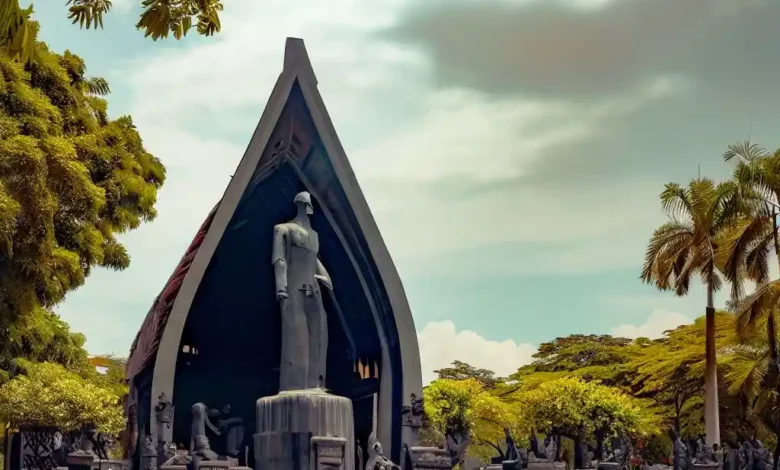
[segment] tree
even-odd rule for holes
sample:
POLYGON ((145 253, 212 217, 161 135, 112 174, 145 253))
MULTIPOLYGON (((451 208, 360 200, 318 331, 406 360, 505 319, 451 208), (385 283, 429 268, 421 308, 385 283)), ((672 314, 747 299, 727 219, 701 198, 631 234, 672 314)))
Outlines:
POLYGON ((476 380, 484 387, 488 389, 494 388, 498 382, 493 371, 477 368, 463 362, 457 360, 452 362, 452 366, 433 371, 438 375, 438 379, 461 380, 472 378, 476 380))
POLYGON ((18 359, 22 359, 33 362, 52 362, 83 375, 89 372, 91 368, 89 364, 87 352, 84 348, 85 338, 82 334, 71 332, 68 325, 56 315, 38 306, 32 312, 19 318, 9 325, 5 339, 0 344, 0 386, 16 373, 16 363, 18 359))
POLYGON ((110 389, 100 386, 57 364, 49 363, 36 364, 23 361, 20 365, 26 372, 15 377, 0 387, 0 420, 15 427, 26 426, 53 426, 65 431, 75 431, 88 424, 94 424, 99 431, 116 436, 124 426, 124 419, 118 396, 110 389))
POLYGON ((428 425, 441 437, 448 435, 466 439, 474 444, 469 446, 468 454, 487 463, 491 456, 497 452, 503 452, 500 446, 504 439, 504 427, 511 429, 515 436, 526 436, 529 432, 522 426, 521 410, 491 393, 474 377, 460 380, 448 379, 437 379, 424 389, 424 406, 428 425))
MULTIPOLYGON (((527 418, 535 429, 551 431, 573 440, 576 450, 587 438, 595 438, 596 448, 600 449, 604 438, 611 435, 632 436, 648 435, 657 430, 654 418, 651 414, 644 412, 642 402, 615 388, 602 385, 595 382, 587 382, 577 378, 564 378, 547 382, 532 390, 523 393, 520 399, 527 414, 527 418)), ((574 468, 583 468, 585 463, 579 460, 584 456, 579 452, 575 452, 574 468)))
POLYGON ((606 385, 625 386, 631 383, 627 378, 633 370, 629 363, 638 351, 636 342, 625 338, 617 338, 607 335, 571 335, 540 344, 538 351, 533 356, 536 360, 530 364, 522 367, 509 378, 522 384, 526 387, 533 386, 533 382, 542 383, 546 380, 575 376, 588 380, 597 380, 606 385))
MULTIPOLYGON (((751 295, 734 305, 733 309, 737 316, 737 330, 741 338, 748 339, 755 335, 756 329, 763 329, 767 339, 766 343, 767 361, 758 361, 761 382, 748 381, 749 385, 743 392, 766 398, 770 396, 775 400, 773 407, 780 410, 780 354, 777 338, 778 323, 777 312, 780 301, 780 280, 769 281, 769 254, 774 253, 776 260, 780 263, 780 248, 777 219, 780 207, 780 150, 770 153, 754 144, 744 143, 730 145, 724 155, 725 161, 734 163, 734 178, 744 191, 754 196, 759 202, 751 212, 746 212, 730 226, 723 236, 719 252, 726 276, 741 292, 742 286, 746 280, 755 281, 759 286, 751 295), (766 395, 753 389, 760 387, 773 391, 766 395)), ((780 458, 780 441, 774 451, 774 459, 780 458)))
POLYGON ((113 120, 108 117, 106 101, 99 95, 109 92, 105 79, 87 79, 84 61, 68 51, 61 55, 49 51, 45 44, 37 43, 38 61, 25 66, 0 53, 0 327, 6 328, 19 316, 30 313, 40 306, 46 308, 56 305, 70 291, 80 286, 94 266, 124 270, 131 260, 116 235, 135 228, 156 216, 155 206, 157 190, 165 180, 165 170, 159 160, 146 151, 130 117, 126 116, 113 120))
POLYGON ((715 340, 715 319, 714 294, 723 284, 715 262, 718 236, 734 219, 742 208, 737 185, 731 181, 717 184, 707 178, 693 179, 686 189, 675 182, 667 184, 660 196, 663 208, 671 219, 655 230, 648 246, 641 276, 643 282, 653 284, 660 290, 673 290, 678 296, 687 295, 693 276, 698 275, 706 286, 707 296, 706 311, 706 361, 705 424, 708 443, 720 443, 717 371, 715 340))
MULTIPOLYGON (((206 36, 212 36, 221 30, 220 12, 224 9, 221 0, 141 0, 143 10, 135 28, 144 31, 145 37, 150 37, 154 40, 168 37, 170 33, 177 39, 183 38, 191 29, 194 23, 197 33, 206 36)), ((8 54, 25 62, 36 59, 35 42, 38 30, 38 24, 31 19, 34 12, 32 3, 23 9, 18 0, 6 0, 0 10, 0 47, 8 54)), ((112 6, 111 0, 68 0, 70 18, 74 24, 78 23, 81 28, 103 28, 103 15, 109 12, 112 6)))

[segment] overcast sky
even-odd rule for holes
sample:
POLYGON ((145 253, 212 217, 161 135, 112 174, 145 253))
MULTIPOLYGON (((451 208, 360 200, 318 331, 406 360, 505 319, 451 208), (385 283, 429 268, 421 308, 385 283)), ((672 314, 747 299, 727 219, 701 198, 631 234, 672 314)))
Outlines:
POLYGON ((319 81, 320 90, 406 287, 421 342, 424 376, 457 358, 507 375, 529 359, 539 342, 574 333, 612 333, 630 336, 656 336, 703 313, 704 291, 696 288, 687 299, 659 293, 638 281, 646 241, 663 218, 657 197, 666 181, 685 182, 699 173, 721 179, 730 174, 720 155, 728 143, 749 138, 768 147, 777 146, 780 59, 780 2, 765 0, 328 0, 226 0, 222 34, 211 39, 193 37, 181 43, 145 40, 133 28, 139 8, 129 0, 115 0, 104 31, 80 31, 68 23, 62 2, 35 3, 43 37, 57 52, 69 48, 86 59, 90 74, 107 77, 112 87, 111 114, 132 114, 148 149, 168 167, 168 180, 159 197, 159 219, 124 237, 133 265, 123 273, 97 272, 57 310, 74 328, 87 334, 90 352, 126 354, 141 321, 207 212, 221 196, 248 142, 281 67, 285 36, 304 37, 319 81))

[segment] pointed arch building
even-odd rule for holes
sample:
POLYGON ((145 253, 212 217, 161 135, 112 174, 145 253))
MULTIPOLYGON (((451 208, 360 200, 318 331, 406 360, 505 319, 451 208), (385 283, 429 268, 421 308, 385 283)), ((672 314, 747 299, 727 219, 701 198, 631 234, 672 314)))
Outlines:
POLYGON ((404 444, 415 445, 417 421, 413 399, 422 396, 420 358, 415 327, 403 286, 318 91, 317 81, 302 39, 287 38, 282 70, 246 151, 221 200, 209 214, 146 317, 132 346, 126 373, 131 389, 128 404, 130 434, 136 443, 145 434, 154 434, 160 443, 189 444, 190 407, 198 401, 217 409, 229 404, 234 413, 244 419, 251 440, 256 399, 277 393, 279 377, 280 329, 270 254, 273 225, 290 218, 294 209, 291 202, 295 194, 305 189, 312 194, 316 207, 312 223, 321 240, 320 256, 331 274, 335 288, 332 298, 325 299, 330 334, 327 387, 334 393, 353 399, 356 436, 364 442, 373 429, 396 462, 404 444))

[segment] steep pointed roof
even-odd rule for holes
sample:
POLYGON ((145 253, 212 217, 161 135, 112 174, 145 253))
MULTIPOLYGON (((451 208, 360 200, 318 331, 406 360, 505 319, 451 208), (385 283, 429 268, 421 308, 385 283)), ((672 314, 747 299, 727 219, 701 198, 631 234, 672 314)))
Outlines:
POLYGON ((400 279, 332 123, 317 87, 317 80, 302 39, 287 38, 283 68, 244 155, 219 204, 209 216, 144 322, 128 362, 128 378, 132 378, 154 360, 153 398, 163 393, 171 396, 175 368, 183 328, 200 283, 221 239, 244 195, 266 173, 272 172, 286 158, 296 154, 305 161, 315 146, 295 131, 298 124, 293 119, 285 129, 284 113, 291 109, 291 93, 303 96, 302 105, 312 121, 323 151, 318 157, 327 161, 330 168, 329 177, 314 185, 319 194, 312 193, 319 200, 328 198, 334 185, 338 186, 340 197, 346 200, 345 207, 332 210, 340 217, 348 217, 341 226, 348 226, 346 237, 361 238, 357 250, 371 258, 390 305, 398 335, 392 341, 400 343, 400 359, 403 365, 403 395, 420 394, 421 388, 420 360, 415 327, 400 279))

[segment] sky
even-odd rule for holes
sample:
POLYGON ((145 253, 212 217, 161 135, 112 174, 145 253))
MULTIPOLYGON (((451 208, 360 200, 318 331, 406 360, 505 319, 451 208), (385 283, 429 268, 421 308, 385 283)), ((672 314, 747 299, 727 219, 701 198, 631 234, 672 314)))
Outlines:
POLYGON ((151 41, 133 28, 140 8, 133 0, 116 0, 102 31, 82 31, 68 23, 64 2, 36 2, 36 18, 42 23, 41 36, 56 51, 69 49, 85 58, 90 75, 106 77, 111 85, 110 115, 131 114, 149 150, 166 164, 169 178, 159 195, 157 220, 121 237, 132 257, 132 266, 123 272, 98 271, 56 311, 87 338, 89 352, 126 354, 142 320, 208 211, 220 198, 249 141, 281 67, 285 37, 304 38, 327 107, 407 291, 419 337, 424 381, 434 378, 433 371, 457 359, 507 375, 529 361, 539 343, 574 333, 656 337, 703 314, 704 290, 697 287, 685 299, 658 292, 638 281, 645 247, 654 228, 665 220, 657 197, 667 181, 686 182, 700 174, 723 180, 731 171, 721 158, 727 144, 748 138, 769 148, 778 147, 777 78, 780 74, 779 1, 762 0, 350 0, 225 0, 222 33, 213 38, 188 37, 185 41, 151 41))

